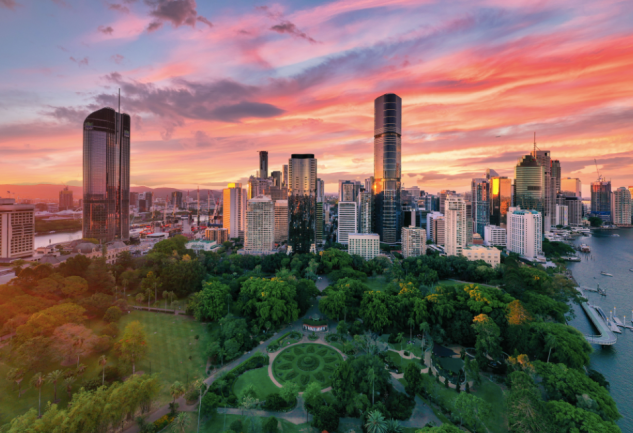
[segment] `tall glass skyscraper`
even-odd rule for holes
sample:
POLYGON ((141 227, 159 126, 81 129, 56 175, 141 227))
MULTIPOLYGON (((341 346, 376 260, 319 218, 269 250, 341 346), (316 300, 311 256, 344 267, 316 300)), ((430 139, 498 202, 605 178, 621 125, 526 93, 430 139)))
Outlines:
POLYGON ((96 239, 105 242, 116 240, 129 240, 130 151, 130 131, 131 123, 129 115, 117 113, 113 108, 104 108, 90 114, 83 123, 83 237, 96 239))
POLYGON ((289 228, 288 243, 296 253, 308 253, 316 241, 317 175, 317 161, 312 154, 292 154, 288 165, 289 169, 288 208, 288 224, 289 228))
POLYGON ((375 213, 376 219, 375 228, 383 243, 394 244, 400 241, 402 224, 400 200, 401 180, 401 131, 402 101, 400 97, 394 94, 386 94, 377 98, 374 102, 375 106, 374 139, 374 179, 373 190, 375 197, 375 213))
POLYGON ((607 181, 599 180, 591 183, 591 216, 597 216, 607 223, 611 223, 611 182, 607 181))
POLYGON ((534 156, 530 155, 525 155, 520 159, 515 168, 515 189, 514 204, 525 210, 534 210, 543 214, 545 207, 545 201, 546 197, 545 192, 546 183, 544 166, 540 164, 534 156))
POLYGON ((507 216, 509 208, 512 206, 512 180, 506 177, 495 176, 490 178, 490 188, 489 192, 490 196, 490 216, 489 221, 491 225, 495 225, 504 228, 507 226, 507 216))
POLYGON ((487 179, 483 178, 473 178, 471 184, 471 198, 473 219, 475 224, 475 229, 476 233, 480 234, 483 239, 485 226, 489 224, 490 220, 490 204, 489 183, 487 179))

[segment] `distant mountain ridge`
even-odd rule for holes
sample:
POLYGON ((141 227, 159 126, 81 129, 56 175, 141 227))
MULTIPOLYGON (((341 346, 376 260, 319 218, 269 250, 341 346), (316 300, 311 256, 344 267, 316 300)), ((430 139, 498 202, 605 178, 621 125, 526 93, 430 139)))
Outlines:
MULTIPOLYGON (((39 199, 43 201, 57 202, 59 199, 59 192, 64 189, 66 185, 47 184, 27 185, 0 184, 0 197, 9 198, 32 199, 30 200, 39 199)), ((163 187, 161 188, 152 188, 144 186, 131 187, 131 192, 153 192, 155 197, 160 198, 164 198, 175 191, 179 191, 183 192, 183 196, 186 196, 187 190, 163 187)), ((73 193, 73 198, 76 200, 83 197, 83 187, 79 186, 67 186, 73 193)), ((217 200, 221 191, 205 189, 200 189, 200 198, 205 201, 207 197, 207 191, 211 191, 217 200)), ((197 189, 189 190, 189 195, 195 199, 197 196, 197 189)))

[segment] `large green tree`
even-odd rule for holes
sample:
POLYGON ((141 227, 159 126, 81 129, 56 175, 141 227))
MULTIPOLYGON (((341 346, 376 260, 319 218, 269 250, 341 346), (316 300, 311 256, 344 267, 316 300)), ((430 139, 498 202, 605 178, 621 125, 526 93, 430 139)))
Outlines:
POLYGON ((137 321, 133 321, 126 326, 122 337, 115 345, 115 350, 121 359, 132 364, 132 373, 134 376, 136 364, 146 356, 148 349, 147 337, 143 326, 137 321))
POLYGON ((217 281, 210 282, 204 282, 202 291, 195 294, 191 297, 195 298, 193 312, 197 320, 216 321, 225 316, 228 312, 230 297, 230 287, 217 281))
POLYGON ((273 326, 277 326, 297 320, 299 311, 295 298, 296 292, 294 285, 277 278, 268 279, 256 278, 249 278, 242 286, 240 298, 245 300, 244 305, 243 312, 257 321, 259 325, 263 327, 269 321, 273 326))

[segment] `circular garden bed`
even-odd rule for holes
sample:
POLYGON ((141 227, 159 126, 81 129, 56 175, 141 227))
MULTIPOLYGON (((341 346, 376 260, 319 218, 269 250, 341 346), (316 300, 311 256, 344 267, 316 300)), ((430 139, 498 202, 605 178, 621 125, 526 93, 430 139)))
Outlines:
POLYGON ((323 388, 330 386, 332 376, 338 365, 342 362, 342 358, 336 350, 321 344, 313 344, 305 343, 290 347, 284 350, 275 358, 272 368, 273 374, 277 381, 282 384, 290 382, 296 382, 299 386, 302 392, 310 382, 315 381, 319 382, 323 388))

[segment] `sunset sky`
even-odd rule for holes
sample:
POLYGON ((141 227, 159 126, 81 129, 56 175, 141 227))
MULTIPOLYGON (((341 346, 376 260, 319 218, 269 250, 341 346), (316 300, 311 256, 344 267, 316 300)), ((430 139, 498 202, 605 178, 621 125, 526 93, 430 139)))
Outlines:
POLYGON ((338 179, 364 179, 373 174, 373 100, 384 93, 396 93, 403 98, 402 183, 432 192, 445 188, 467 190, 471 177, 481 177, 487 167, 512 178, 517 159, 531 150, 534 130, 539 147, 561 161, 564 177, 581 177, 584 193, 597 176, 593 158, 614 187, 633 185, 633 2, 629 0, 502 0, 286 1, 270 3, 256 1, 132 0, 0 0, 0 183, 32 184, 47 183, 82 185, 82 121, 90 111, 106 106, 116 107, 116 89, 121 88, 122 110, 132 116, 132 185, 219 188, 229 182, 244 181, 258 168, 257 150, 269 150, 270 170, 280 169, 292 153, 314 153, 318 161, 318 176, 326 180, 326 192, 336 192, 338 179))

